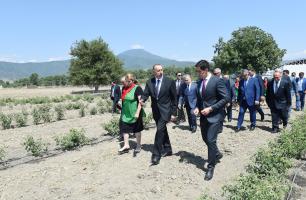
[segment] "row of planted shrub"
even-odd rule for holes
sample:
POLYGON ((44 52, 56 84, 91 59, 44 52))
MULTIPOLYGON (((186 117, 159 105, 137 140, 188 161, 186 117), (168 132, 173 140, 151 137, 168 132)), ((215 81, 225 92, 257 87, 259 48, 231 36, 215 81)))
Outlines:
MULTIPOLYGON (((46 104, 33 108, 31 112, 34 126, 41 123, 50 123, 53 119, 55 114, 55 120, 57 121, 65 119, 65 111, 74 109, 75 110, 79 110, 79 116, 83 118, 86 114, 86 109, 88 106, 81 102, 74 103, 69 103, 64 105, 62 104, 58 104, 53 107, 52 105, 46 104)), ((0 122, 3 129, 8 129, 12 128, 12 123, 14 118, 17 127, 23 127, 27 125, 29 113, 24 109, 21 113, 7 114, 0 113, 0 122)), ((107 112, 111 112, 111 106, 112 102, 105 100, 100 100, 96 106, 91 106, 89 109, 89 115, 95 115, 98 113, 102 114, 107 112)))
POLYGON ((108 95, 107 94, 103 94, 96 96, 94 96, 90 94, 85 94, 81 95, 68 95, 53 97, 44 96, 42 97, 22 98, 1 98, 0 101, 0 106, 12 105, 16 105, 35 104, 43 104, 56 103, 60 103, 69 100, 75 102, 81 100, 91 103, 94 99, 96 97, 101 97, 104 99, 108 97, 108 95))
MULTIPOLYGON (((58 148, 58 149, 65 150, 71 150, 78 147, 88 144, 90 140, 85 136, 85 132, 84 129, 79 130, 77 129, 71 129, 68 133, 63 136, 59 136, 54 138, 55 141, 58 148)), ((42 156, 48 153, 48 148, 50 144, 46 142, 42 142, 44 141, 40 138, 35 140, 33 136, 27 136, 22 144, 27 152, 36 157, 41 156, 42 156)), ((3 147, 0 147, 0 161, 2 162, 4 159, 6 154, 5 147, 1 146, 3 147)))
MULTIPOLYGON (((247 173, 240 175, 234 183, 223 187, 223 194, 226 199, 235 200, 277 200, 284 199, 289 189, 288 171, 293 165, 295 159, 300 159, 305 154, 306 148, 306 115, 305 113, 294 121, 290 129, 287 129, 283 131, 276 141, 269 143, 268 147, 262 148, 256 153, 252 160, 252 162, 247 168, 247 173)), ((201 198, 204 199, 210 199, 206 196, 201 198)))
MULTIPOLYGON (((57 146, 60 148, 58 149, 67 150, 71 150, 84 145, 88 144, 90 140, 88 137, 86 137, 84 129, 79 130, 75 129, 71 129, 67 134, 61 137, 58 137, 60 136, 54 138, 57 146)), ((25 148, 25 150, 35 157, 39 156, 43 156, 43 155, 48 153, 48 151, 49 143, 45 142, 40 138, 36 139, 35 140, 33 136, 28 136, 22 144, 25 148)), ((114 137, 119 135, 119 120, 118 118, 114 118, 110 121, 102 125, 109 135, 113 136, 114 137)), ((148 128, 148 124, 152 121, 153 118, 151 113, 146 115, 143 119, 145 129, 146 128, 148 128)), ((0 161, 3 161, 5 157, 6 152, 5 151, 5 147, 0 147, 0 161)))

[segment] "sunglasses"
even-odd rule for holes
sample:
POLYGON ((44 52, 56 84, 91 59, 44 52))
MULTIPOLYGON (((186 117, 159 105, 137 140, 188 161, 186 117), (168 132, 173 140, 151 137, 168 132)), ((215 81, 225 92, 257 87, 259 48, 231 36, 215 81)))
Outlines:
POLYGON ((181 76, 181 74, 180 74, 176 76, 181 76))

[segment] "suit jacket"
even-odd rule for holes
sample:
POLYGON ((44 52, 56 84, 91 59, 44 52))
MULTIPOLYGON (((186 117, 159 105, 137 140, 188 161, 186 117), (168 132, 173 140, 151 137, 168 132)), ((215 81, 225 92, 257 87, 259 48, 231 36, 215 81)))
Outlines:
POLYGON ((179 83, 180 83, 178 87, 177 86, 177 80, 175 80, 176 92, 177 96, 181 95, 180 94, 181 88, 185 83, 184 81, 180 80, 179 83))
POLYGON ((243 100, 245 100, 249 106, 251 106, 255 105, 255 101, 259 101, 260 99, 260 89, 259 82, 257 78, 252 78, 250 77, 249 79, 246 88, 244 82, 246 80, 242 79, 239 83, 238 94, 238 101, 241 106, 243 100))
POLYGON ((175 81, 172 80, 165 76, 163 76, 158 97, 156 96, 155 91, 156 80, 155 77, 147 81, 146 84, 143 97, 142 97, 145 102, 150 96, 151 98, 151 105, 153 113, 153 117, 156 121, 157 120, 161 117, 162 119, 166 121, 170 121, 171 117, 171 115, 176 116, 177 114, 177 98, 175 81))
POLYGON ((224 108, 227 102, 231 101, 230 100, 226 87, 224 80, 221 79, 215 76, 211 76, 206 86, 205 93, 204 97, 203 95, 202 97, 201 91, 202 81, 204 80, 199 80, 197 86, 197 107, 200 111, 204 109, 204 108, 211 107, 213 111, 209 114, 210 115, 205 116, 210 123, 214 123, 218 122, 223 121, 224 117, 224 108))
POLYGON ((265 90, 264 86, 264 82, 262 78, 263 77, 258 74, 256 74, 254 78, 257 78, 258 80, 260 91, 260 96, 264 96, 264 92, 265 90))
POLYGON ((292 85, 291 92, 294 92, 296 94, 298 92, 297 89, 297 85, 296 78, 291 76, 290 78, 291 84, 292 85))
POLYGON ((185 103, 185 105, 188 104, 188 106, 192 109, 192 113, 193 111, 197 106, 197 84, 193 82, 190 84, 190 88, 189 90, 186 83, 185 83, 182 85, 180 91, 179 104, 182 105, 185 103))
POLYGON ((267 103, 270 109, 283 109, 288 108, 290 107, 292 102, 291 98, 290 85, 287 79, 286 78, 282 78, 278 89, 276 93, 274 93, 274 79, 273 79, 268 83, 267 92, 267 103))
MULTIPOLYGON (((302 87, 302 91, 305 92, 306 90, 306 78, 303 78, 302 87)), ((298 84, 299 78, 296 78, 297 88, 297 90, 298 90, 298 84)), ((300 91, 298 91, 296 91, 298 92, 300 91)))
POLYGON ((231 103, 235 101, 236 97, 235 87, 233 83, 232 86, 229 79, 223 79, 225 83, 228 94, 229 94, 230 102, 231 103))
POLYGON ((114 97, 113 97, 115 101, 119 101, 121 97, 121 90, 119 85, 118 87, 117 83, 115 86, 114 84, 111 88, 110 92, 110 96, 112 99, 112 93, 114 87, 114 97))

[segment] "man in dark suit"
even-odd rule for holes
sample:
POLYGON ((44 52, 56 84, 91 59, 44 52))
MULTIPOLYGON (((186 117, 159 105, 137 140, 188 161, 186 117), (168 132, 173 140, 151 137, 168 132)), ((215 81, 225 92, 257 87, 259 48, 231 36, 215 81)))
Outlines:
POLYGON ((236 128, 236 132, 239 132, 243 123, 246 110, 248 109, 250 113, 250 119, 251 123, 250 130, 252 131, 255 129, 256 125, 256 108, 259 104, 260 96, 260 90, 259 83, 257 78, 251 78, 249 75, 249 71, 245 69, 244 71, 243 69, 242 75, 243 79, 239 82, 238 95, 238 100, 240 107, 237 126, 236 128))
POLYGON ((112 84, 110 92, 110 97, 113 102, 112 109, 112 113, 115 113, 116 111, 117 106, 118 102, 119 101, 121 97, 121 93, 120 86, 115 83, 117 82, 112 82, 112 84))
MULTIPOLYGON (((250 69, 249 73, 251 78, 257 78, 259 84, 260 90, 260 101, 263 102, 265 101, 264 91, 265 91, 263 79, 261 75, 255 73, 257 72, 253 69, 250 69)), ((261 121, 264 121, 264 113, 261 107, 260 108, 260 104, 256 105, 256 110, 261 116, 261 121)))
POLYGON ((224 107, 229 100, 225 84, 223 80, 216 76, 213 76, 209 71, 209 63, 205 60, 200 60, 195 66, 200 78, 198 82, 197 97, 197 107, 194 112, 196 115, 200 112, 200 123, 202 138, 206 144, 208 148, 208 169, 205 175, 205 180, 211 180, 213 176, 216 163, 221 159, 223 155, 220 152, 217 146, 217 139, 218 131, 222 125, 222 121, 224 120, 224 107))
MULTIPOLYGON (((177 78, 175 82, 176 87, 177 101, 179 101, 180 94, 181 88, 184 84, 184 80, 182 80, 182 74, 181 72, 177 72, 176 75, 177 78)), ((183 109, 178 109, 177 124, 181 123, 179 122, 184 122, 186 121, 185 116, 183 109)))
POLYGON ((231 122, 232 120, 232 108, 234 101, 235 103, 236 97, 234 84, 231 84, 230 79, 229 81, 229 77, 228 75, 224 75, 223 78, 225 81, 226 86, 228 94, 229 94, 230 102, 226 104, 226 114, 228 122, 231 122))
POLYGON ((179 99, 179 103, 178 107, 179 109, 183 109, 183 105, 185 104, 187 114, 188 118, 189 128, 192 133, 195 133, 197 128, 196 120, 196 116, 194 113, 194 109, 196 108, 197 104, 197 84, 192 82, 191 76, 189 74, 185 74, 183 80, 184 78, 185 82, 181 87, 180 95, 179 99))
POLYGON ((163 67, 159 64, 154 64, 153 69, 154 77, 146 82, 146 84, 143 97, 142 98, 144 103, 151 96, 151 104, 153 116, 157 127, 154 144, 153 152, 151 161, 153 165, 157 165, 162 157, 168 156, 172 155, 172 149, 166 125, 170 120, 173 121, 175 120, 177 112, 177 96, 176 92, 175 81, 174 81, 163 75, 163 67))
MULTIPOLYGON (((290 74, 289 70, 285 69, 284 71, 283 69, 283 74, 282 78, 283 78, 287 81, 288 81, 290 89, 291 96, 291 100, 292 98, 293 92, 295 96, 296 92, 293 91, 296 91, 296 84, 295 79, 293 82, 293 80, 290 76, 290 74)), ((291 111, 292 110, 292 106, 290 106, 288 116, 289 119, 291 111)))
POLYGON ((279 120, 281 117, 283 124, 284 129, 287 126, 289 109, 292 103, 290 89, 290 84, 287 78, 281 78, 281 72, 280 72, 276 70, 274 73, 274 78, 268 83, 267 92, 267 103, 271 111, 272 119, 272 133, 280 132, 279 131, 279 120))

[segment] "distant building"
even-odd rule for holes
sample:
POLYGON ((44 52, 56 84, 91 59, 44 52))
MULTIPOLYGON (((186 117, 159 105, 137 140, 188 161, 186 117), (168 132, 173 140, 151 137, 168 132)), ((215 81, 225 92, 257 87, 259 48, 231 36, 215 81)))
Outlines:
MULTIPOLYGON (((299 72, 304 72, 305 75, 306 73, 306 58, 302 58, 302 59, 291 60, 289 61, 285 61, 279 68, 283 70, 289 70, 291 76, 292 71, 293 72, 295 72, 298 77, 299 72)), ((269 78, 269 79, 273 77, 273 74, 274 70, 268 70, 268 71, 262 74, 263 78, 265 77, 269 78)))
POLYGON ((305 75, 306 73, 306 58, 302 58, 304 59, 298 59, 285 62, 280 68, 283 70, 289 70, 290 74, 293 72, 295 72, 298 76, 299 72, 304 72, 305 75))

